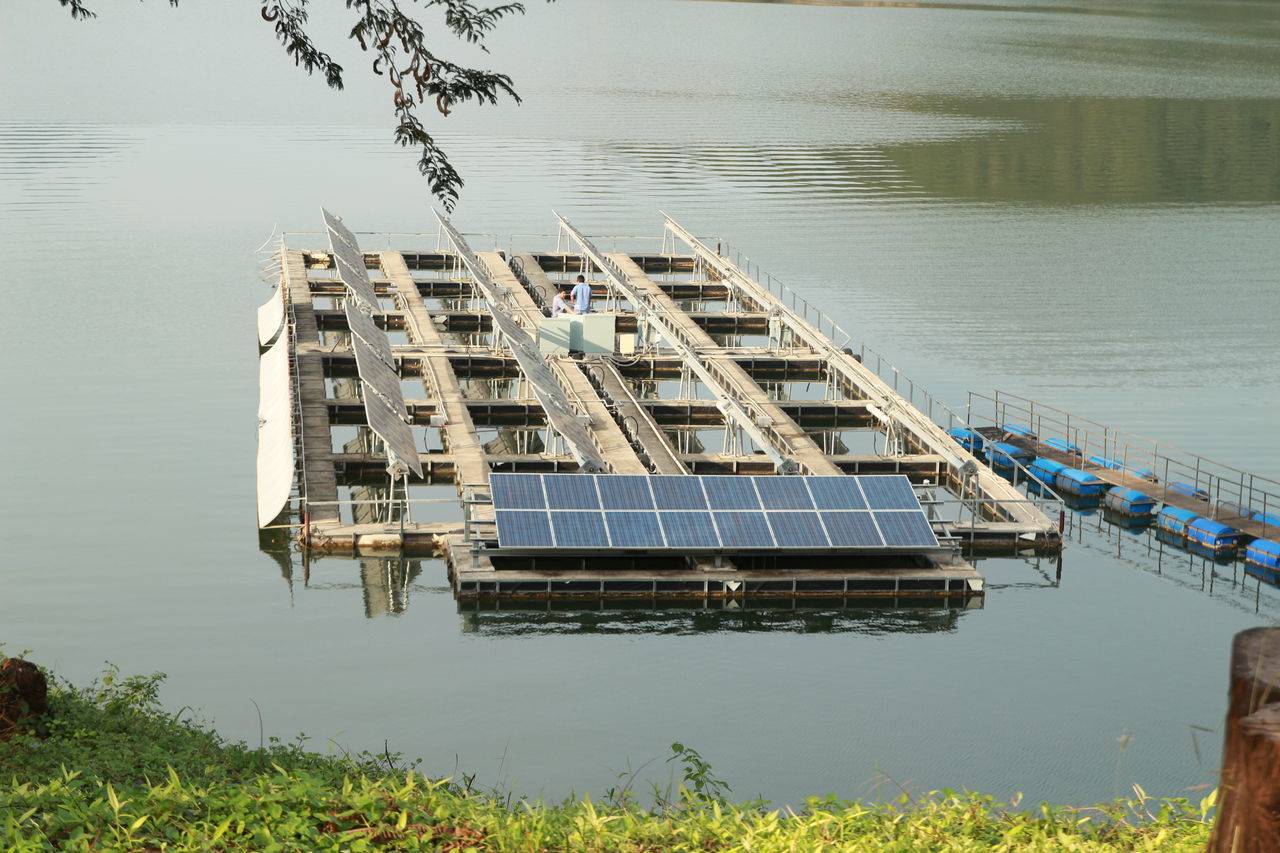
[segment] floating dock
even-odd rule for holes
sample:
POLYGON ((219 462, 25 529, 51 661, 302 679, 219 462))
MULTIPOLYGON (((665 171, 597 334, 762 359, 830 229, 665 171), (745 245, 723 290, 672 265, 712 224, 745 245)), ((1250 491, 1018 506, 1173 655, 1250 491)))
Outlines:
POLYGON ((1145 437, 1134 435, 1018 395, 998 391, 994 396, 970 394, 967 408, 972 422, 990 421, 989 425, 972 427, 972 431, 986 441, 1008 443, 1041 460, 1085 472, 1110 487, 1132 490, 1150 498, 1152 503, 1188 513, 1188 520, 1197 517, 1230 526, 1248 539, 1280 537, 1280 482, 1145 437))
POLYGON ((898 373, 848 346, 849 335, 794 294, 666 219, 659 247, 606 251, 562 216, 555 244, 476 251, 445 216, 431 235, 358 235, 326 210, 324 233, 283 237, 272 257, 277 290, 260 310, 259 527, 296 530, 299 546, 312 551, 443 555, 460 598, 588 596, 979 596, 984 587, 963 552, 971 548, 1060 549, 1060 503, 1024 495, 946 435, 956 415, 897 392, 898 373), (412 486, 453 484, 462 521, 421 520, 435 504, 412 498, 412 486), (583 275, 594 294, 591 314, 550 317, 552 296, 583 275))

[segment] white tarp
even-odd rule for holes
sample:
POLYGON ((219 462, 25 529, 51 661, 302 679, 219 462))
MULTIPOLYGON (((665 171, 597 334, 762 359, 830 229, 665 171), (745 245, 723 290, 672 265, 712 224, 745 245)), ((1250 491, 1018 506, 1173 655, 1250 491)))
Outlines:
POLYGON ((258 309, 257 315, 259 344, 265 346, 277 335, 283 325, 284 313, 283 289, 278 287, 271 298, 258 309))
POLYGON ((257 466, 257 506, 259 527, 265 527, 279 514, 288 501, 294 479, 294 460, 292 426, 292 397, 290 392, 288 350, 287 339, 280 339, 260 358, 260 389, 257 466))

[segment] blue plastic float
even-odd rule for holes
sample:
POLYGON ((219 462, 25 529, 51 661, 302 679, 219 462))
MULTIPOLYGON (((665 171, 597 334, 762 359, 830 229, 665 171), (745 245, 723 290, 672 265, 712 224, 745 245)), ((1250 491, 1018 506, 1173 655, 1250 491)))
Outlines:
POLYGON ((1208 492, 1193 485, 1180 482, 1170 482, 1166 487, 1171 491, 1201 500, 1207 501, 1211 498, 1208 492))
POLYGON ((1280 542, 1264 539, 1255 539, 1247 545, 1245 559, 1245 571, 1273 585, 1280 585, 1280 542))
POLYGON ((1188 528, 1191 522, 1199 518, 1195 511, 1167 506, 1160 510, 1157 516, 1157 526, 1162 530, 1184 537, 1188 536, 1188 528))
POLYGON ((1108 509, 1127 516, 1149 516, 1154 512, 1155 500, 1151 497, 1139 491, 1121 487, 1113 487, 1107 491, 1104 497, 1104 504, 1108 509))
POLYGON ((1190 541, 1217 552, 1224 551, 1233 551, 1237 548, 1239 543, 1240 531, 1225 524, 1201 517, 1191 521, 1187 528, 1187 536, 1190 541))
POLYGON ((1266 525, 1280 528, 1280 515, 1273 513, 1267 513, 1257 512, 1252 515, 1253 520, 1261 522, 1266 525))
POLYGON ((1030 429, 1024 426, 1016 424, 1006 424, 1001 427, 1006 433, 1030 439, 1036 439, 1037 435, 1030 429))
POLYGON ((1280 542, 1264 539, 1256 539, 1249 543, 1246 549, 1245 563, 1274 571, 1280 571, 1280 542))
POLYGON ((1052 488, 1056 487, 1057 476, 1061 471, 1068 470, 1068 466, 1056 461, 1041 457, 1035 459, 1028 467, 1029 471, 1043 482, 1047 486, 1052 488))
POLYGON ((948 430, 948 435, 965 449, 971 452, 977 453, 982 451, 984 445, 984 441, 982 436, 974 430, 965 428, 953 428, 948 430))
POLYGON ((1029 451, 1011 444, 1000 442, 990 442, 985 449, 985 453, 987 460, 993 467, 1011 469, 1015 467, 1015 461, 1025 465, 1033 459, 1034 455, 1029 451))
POLYGON ((1107 490, 1107 484, 1091 473, 1065 466, 1056 476, 1056 486, 1059 491, 1080 497, 1096 497, 1101 495, 1107 490))

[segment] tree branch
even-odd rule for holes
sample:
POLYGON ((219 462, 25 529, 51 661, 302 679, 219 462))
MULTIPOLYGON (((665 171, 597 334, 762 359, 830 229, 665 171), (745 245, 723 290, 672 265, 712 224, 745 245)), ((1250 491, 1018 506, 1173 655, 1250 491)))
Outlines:
MULTIPOLYGON (((471 0, 341 0, 356 18, 348 36, 366 53, 373 55, 372 70, 376 75, 386 77, 391 86, 395 119, 394 140, 402 146, 422 148, 418 169, 427 180, 431 191, 451 212, 464 182, 417 115, 417 107, 430 102, 446 118, 456 104, 474 100, 481 104, 496 104, 503 95, 521 103, 508 75, 467 67, 440 57, 430 49, 422 23, 401 8, 402 3, 424 9, 439 7, 447 29, 460 39, 488 51, 483 39, 507 16, 525 13, 524 3, 511 2, 489 7, 478 6, 471 0)), ((260 0, 260 17, 274 27, 276 37, 289 57, 309 74, 321 74, 330 88, 343 89, 343 68, 316 45, 307 30, 311 0, 260 0)), ((76 19, 94 18, 97 14, 83 6, 85 0, 57 0, 76 19)), ((170 6, 177 6, 180 0, 169 0, 170 6)))

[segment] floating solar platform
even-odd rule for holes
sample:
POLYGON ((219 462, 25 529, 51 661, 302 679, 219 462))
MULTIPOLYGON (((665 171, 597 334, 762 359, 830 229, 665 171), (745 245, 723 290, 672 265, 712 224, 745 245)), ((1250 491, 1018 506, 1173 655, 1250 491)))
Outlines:
POLYGON ((853 476, 725 476, 538 474, 492 474, 490 479, 499 551, 586 553, 625 550, 733 553, 756 551, 920 552, 941 547, 907 477, 899 475, 853 476))
POLYGON ((258 518, 262 529, 295 531, 307 551, 429 553, 444 558, 455 590, 462 597, 615 595, 704 597, 914 595, 982 596, 982 580, 952 544, 1060 548, 1058 526, 1011 485, 985 468, 858 359, 729 260, 668 220, 671 243, 658 254, 602 250, 561 217, 567 249, 541 251, 514 239, 508 251, 471 249, 462 233, 441 216, 434 249, 395 250, 392 236, 367 237, 326 211, 323 233, 294 235, 280 244, 278 290, 259 315, 259 343, 276 347, 262 355, 258 518), (592 355, 543 353, 535 346, 549 293, 585 271, 601 319, 616 322, 615 350, 592 355), (907 478, 952 496, 963 481, 981 503, 981 515, 940 543, 907 478), (895 424, 903 440, 900 454, 860 453, 815 441, 814 427, 866 430, 895 424), (840 399, 780 400, 769 385, 774 381, 837 381, 846 393, 840 399), (727 425, 738 439, 716 453, 677 439, 682 431, 727 425), (461 512, 443 520, 439 498, 424 496, 421 486, 456 484, 461 512), (663 381, 694 376, 708 399, 664 398, 663 381), (732 314, 685 309, 685 299, 735 301, 756 309, 732 314), (354 439, 334 431, 355 428, 354 439))

